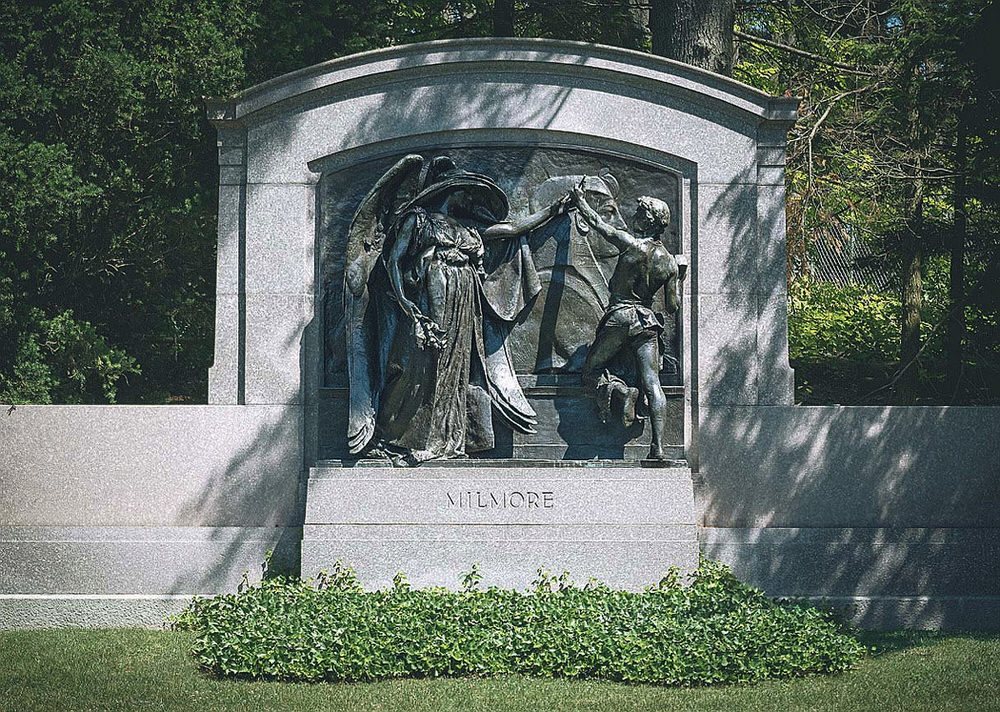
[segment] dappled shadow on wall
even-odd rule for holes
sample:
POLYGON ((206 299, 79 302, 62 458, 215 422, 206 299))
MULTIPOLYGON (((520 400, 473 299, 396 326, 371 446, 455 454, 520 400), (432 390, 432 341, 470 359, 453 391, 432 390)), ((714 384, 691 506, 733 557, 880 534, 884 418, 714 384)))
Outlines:
MULTIPOLYGON (((849 603, 851 598, 894 597, 912 625, 956 627, 982 618, 986 611, 975 612, 976 600, 1000 595, 1000 543, 996 539, 1000 508, 995 436, 1000 412, 978 413, 975 408, 799 407, 750 409, 719 407, 708 409, 702 421, 704 486, 705 554, 730 562, 739 573, 776 595, 830 596, 832 603, 849 603), (968 598, 959 606, 941 599, 968 598)), ((873 607, 860 613, 862 623, 879 626, 885 612, 873 607)))

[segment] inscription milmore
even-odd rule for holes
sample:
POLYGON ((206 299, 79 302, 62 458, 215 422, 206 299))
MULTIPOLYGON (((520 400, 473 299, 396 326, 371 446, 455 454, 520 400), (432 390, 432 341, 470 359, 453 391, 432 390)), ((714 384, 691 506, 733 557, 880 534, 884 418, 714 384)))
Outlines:
POLYGON ((498 492, 486 491, 470 491, 450 492, 446 493, 449 508, 466 509, 549 509, 554 507, 554 491, 515 491, 498 492))

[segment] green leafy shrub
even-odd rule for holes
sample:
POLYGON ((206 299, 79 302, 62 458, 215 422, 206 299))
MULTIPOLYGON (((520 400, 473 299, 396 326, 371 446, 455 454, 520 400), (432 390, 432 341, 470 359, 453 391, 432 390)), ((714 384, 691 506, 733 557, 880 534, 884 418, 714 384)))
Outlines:
POLYGON ((861 405, 893 402, 893 392, 887 385, 898 369, 901 304, 898 295, 885 293, 860 285, 841 285, 799 279, 790 290, 788 321, 789 356, 796 378, 796 402, 808 405, 837 404, 861 405))
POLYGON ((679 685, 756 682, 767 679, 846 670, 859 660, 864 648, 825 613, 802 605, 776 602, 736 579, 724 566, 704 560, 685 586, 674 569, 658 585, 639 592, 619 591, 595 582, 576 588, 565 574, 557 577, 542 571, 528 592, 496 588, 478 590, 479 576, 476 568, 463 578, 464 590, 411 589, 400 574, 390 590, 364 592, 351 571, 339 565, 313 582, 275 578, 228 595, 193 601, 174 626, 199 631, 192 652, 201 666, 214 674, 303 681, 353 681, 412 676, 482 676, 512 673, 679 685))
MULTIPOLYGON (((897 403, 892 385, 899 369, 900 299, 898 293, 882 292, 863 285, 841 285, 800 279, 790 287, 788 319, 789 358, 796 375, 796 401, 803 404, 881 405, 897 403)), ((982 287, 991 283, 982 265, 970 264, 968 269, 980 286, 968 292, 965 313, 967 330, 963 343, 964 364, 959 388, 948 378, 946 339, 950 305, 948 260, 938 254, 926 257, 921 331, 923 343, 916 362, 918 377, 918 404, 987 404, 1000 402, 1000 301, 994 291, 982 287)))
POLYGON ((898 296, 881 292, 861 285, 842 286, 823 282, 798 281, 790 293, 791 300, 788 318, 789 340, 789 357, 794 360, 817 361, 828 359, 862 359, 880 361, 898 361, 899 320, 901 308, 898 296))

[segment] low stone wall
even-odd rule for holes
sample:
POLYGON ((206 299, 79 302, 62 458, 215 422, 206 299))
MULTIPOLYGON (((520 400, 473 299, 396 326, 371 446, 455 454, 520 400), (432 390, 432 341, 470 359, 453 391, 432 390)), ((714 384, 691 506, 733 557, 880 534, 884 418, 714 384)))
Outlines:
MULTIPOLYGON (((297 569, 304 513, 303 418, 300 406, 20 406, 0 411, 0 628, 46 625, 159 625, 166 613, 177 610, 190 595, 234 590, 246 570, 256 579, 268 550, 278 568, 297 569)), ((850 606, 856 623, 877 627, 1000 629, 1000 408, 702 407, 696 483, 703 553, 731 564, 739 576, 775 595, 825 598, 835 606, 850 606)))
POLYGON ((302 523, 302 414, 297 406, 20 406, 0 411, 0 628, 46 625, 162 625, 164 614, 178 610, 191 595, 234 590, 246 570, 257 579, 268 551, 273 551, 272 563, 279 569, 297 570, 302 523))
POLYGON ((739 576, 777 596, 802 596, 826 599, 832 605, 849 608, 855 622, 870 627, 891 627, 1000 629, 1000 407, 709 407, 702 410, 700 437, 700 471, 695 485, 702 523, 701 541, 704 554, 730 564, 739 576))

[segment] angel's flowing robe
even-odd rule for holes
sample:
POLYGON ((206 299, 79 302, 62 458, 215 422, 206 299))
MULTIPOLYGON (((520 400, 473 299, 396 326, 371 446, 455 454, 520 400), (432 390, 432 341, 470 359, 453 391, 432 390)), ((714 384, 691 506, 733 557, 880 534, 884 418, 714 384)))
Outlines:
POLYGON ((519 386, 506 340, 511 325, 540 288, 526 244, 519 238, 502 243, 488 262, 489 272, 484 266, 484 244, 478 231, 446 215, 415 208, 410 245, 401 268, 407 298, 440 328, 440 347, 418 346, 409 318, 400 315, 381 333, 391 335, 376 418, 377 438, 383 448, 404 453, 416 462, 457 457, 494 448, 493 409, 514 428, 531 433, 535 415, 519 386))

